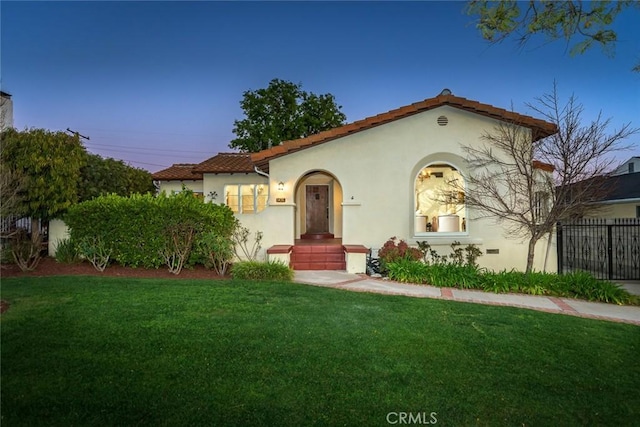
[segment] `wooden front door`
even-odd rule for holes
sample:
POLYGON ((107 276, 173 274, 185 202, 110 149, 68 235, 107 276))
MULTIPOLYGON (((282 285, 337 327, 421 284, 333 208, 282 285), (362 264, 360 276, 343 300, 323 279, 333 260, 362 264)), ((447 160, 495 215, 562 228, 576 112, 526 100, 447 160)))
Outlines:
POLYGON ((329 233, 329 189, 328 185, 306 185, 306 234, 329 233))

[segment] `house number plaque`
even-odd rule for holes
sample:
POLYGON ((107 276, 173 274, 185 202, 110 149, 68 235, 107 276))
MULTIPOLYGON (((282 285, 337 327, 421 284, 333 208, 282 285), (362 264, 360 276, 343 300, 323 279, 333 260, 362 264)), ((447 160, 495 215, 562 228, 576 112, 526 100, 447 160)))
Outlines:
POLYGON ((276 202, 279 203, 283 203, 287 200, 284 198, 276 198, 276 202))

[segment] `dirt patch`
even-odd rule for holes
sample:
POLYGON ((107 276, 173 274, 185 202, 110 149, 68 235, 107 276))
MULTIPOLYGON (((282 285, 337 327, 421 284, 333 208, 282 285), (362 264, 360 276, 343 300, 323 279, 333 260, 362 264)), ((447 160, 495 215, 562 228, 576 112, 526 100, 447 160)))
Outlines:
POLYGON ((228 276, 220 277, 213 270, 209 270, 199 265, 191 269, 184 268, 179 275, 171 274, 165 266, 157 269, 151 269, 124 267, 116 264, 108 266, 104 272, 97 271, 90 263, 86 262, 74 264, 65 264, 59 263, 53 258, 48 257, 41 260, 38 266, 34 271, 28 272, 21 272, 17 265, 3 265, 0 274, 2 278, 15 277, 36 277, 66 275, 84 275, 118 277, 146 278, 185 279, 209 279, 213 280, 230 278, 228 276))

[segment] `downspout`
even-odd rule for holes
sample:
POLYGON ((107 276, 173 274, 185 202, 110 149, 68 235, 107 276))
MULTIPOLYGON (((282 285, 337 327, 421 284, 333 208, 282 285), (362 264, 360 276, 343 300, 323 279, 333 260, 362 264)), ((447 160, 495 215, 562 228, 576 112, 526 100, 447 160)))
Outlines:
POLYGON ((266 173, 262 171, 256 166, 254 164, 254 171, 260 175, 261 175, 269 179, 270 179, 270 176, 266 173))

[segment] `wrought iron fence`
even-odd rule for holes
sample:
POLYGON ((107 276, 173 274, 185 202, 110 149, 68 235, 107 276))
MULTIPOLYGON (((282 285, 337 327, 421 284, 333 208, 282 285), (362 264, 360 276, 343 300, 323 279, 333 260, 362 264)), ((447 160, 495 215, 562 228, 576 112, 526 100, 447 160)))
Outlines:
POLYGON ((640 218, 619 218, 615 219, 584 219, 557 223, 558 273, 562 273, 580 270, 588 271, 598 278, 612 280, 640 280, 640 218))
POLYGON ((0 218, 0 235, 5 236, 10 234, 17 229, 23 229, 30 233, 31 231, 31 218, 27 217, 22 217, 10 216, 0 218))
MULTIPOLYGON (((13 235, 20 230, 26 231, 29 235, 31 234, 32 222, 30 217, 22 217, 10 216, 8 217, 0 217, 0 247, 4 247, 8 245, 13 235)), ((39 231, 42 237, 43 250, 47 249, 48 235, 48 221, 38 221, 39 231)))

